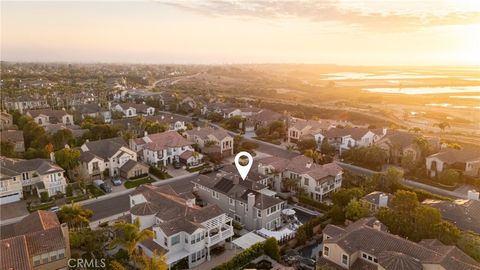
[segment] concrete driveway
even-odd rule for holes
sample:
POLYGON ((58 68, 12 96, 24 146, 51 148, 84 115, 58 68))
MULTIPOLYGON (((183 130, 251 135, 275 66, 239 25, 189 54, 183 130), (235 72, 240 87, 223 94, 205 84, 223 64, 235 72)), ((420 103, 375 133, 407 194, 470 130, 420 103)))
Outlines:
POLYGON ((17 202, 1 205, 0 206, 0 218, 2 221, 13 218, 21 216, 28 215, 29 213, 27 209, 27 206, 26 201, 22 200, 17 202))

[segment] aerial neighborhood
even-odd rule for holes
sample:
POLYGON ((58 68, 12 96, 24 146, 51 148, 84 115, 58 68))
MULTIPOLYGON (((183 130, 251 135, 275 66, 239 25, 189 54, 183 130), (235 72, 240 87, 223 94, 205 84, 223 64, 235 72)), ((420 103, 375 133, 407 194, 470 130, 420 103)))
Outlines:
MULTIPOLYGON (((206 90, 202 94, 171 86, 180 74, 197 74, 182 66, 165 68, 172 74, 150 86, 142 82, 142 74, 134 76, 111 67, 118 75, 91 81, 80 79, 69 82, 77 91, 62 95, 60 86, 65 80, 34 76, 27 80, 9 79, 9 96, 2 96, 0 177, 1 237, 1 269, 68 269, 70 259, 87 258, 108 258, 107 263, 129 266, 121 269, 142 269, 155 260, 160 260, 170 269, 480 269, 480 150, 475 146, 445 139, 442 135, 385 122, 345 117, 339 114, 313 115, 314 109, 303 111, 290 104, 269 103, 265 100, 222 95, 206 90), (241 178, 234 164, 235 155, 243 150, 253 155, 253 164, 245 179, 241 178)), ((12 64, 7 68, 17 73, 20 66, 12 64)))

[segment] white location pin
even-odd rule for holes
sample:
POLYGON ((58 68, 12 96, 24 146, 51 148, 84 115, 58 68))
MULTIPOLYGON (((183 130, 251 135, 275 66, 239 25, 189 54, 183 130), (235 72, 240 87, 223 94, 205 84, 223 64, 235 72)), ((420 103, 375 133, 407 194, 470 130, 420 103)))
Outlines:
POLYGON ((253 163, 253 159, 250 153, 243 151, 237 154, 234 159, 235 165, 242 179, 245 180, 251 168, 253 163), (240 156, 241 157, 242 157, 245 156, 248 158, 248 164, 244 166, 239 163, 240 156))

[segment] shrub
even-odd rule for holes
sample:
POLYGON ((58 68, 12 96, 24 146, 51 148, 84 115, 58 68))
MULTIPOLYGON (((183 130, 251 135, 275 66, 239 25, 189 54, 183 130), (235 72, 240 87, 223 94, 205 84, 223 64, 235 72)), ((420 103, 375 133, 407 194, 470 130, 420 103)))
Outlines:
POLYGON ((67 185, 66 190, 66 196, 69 197, 73 196, 73 189, 72 185, 67 185))
POLYGON ((50 198, 47 191, 44 191, 40 193, 40 198, 41 202, 47 202, 51 199, 50 198))
POLYGON ((321 211, 328 211, 332 208, 331 207, 323 203, 312 199, 306 196, 302 195, 300 195, 299 198, 299 202, 302 204, 308 205, 313 207, 321 211))
POLYGON ((278 243, 276 239, 272 237, 271 237, 267 239, 264 244, 264 250, 265 254, 269 256, 271 258, 277 261, 280 259, 280 249, 278 243))
POLYGON ((232 259, 212 269, 215 270, 230 270, 239 268, 247 264, 254 259, 264 254, 264 242, 260 242, 262 243, 257 243, 246 249, 232 258, 232 259))

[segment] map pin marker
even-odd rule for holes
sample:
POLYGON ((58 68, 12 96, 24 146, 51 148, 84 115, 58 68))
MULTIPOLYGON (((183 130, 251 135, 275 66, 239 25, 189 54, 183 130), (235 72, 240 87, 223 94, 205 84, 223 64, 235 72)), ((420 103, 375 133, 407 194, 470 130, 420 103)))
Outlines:
POLYGON ((234 159, 235 165, 242 179, 245 180, 251 168, 253 163, 253 159, 250 153, 243 151, 237 154, 234 159), (243 156, 246 156, 248 159, 248 164, 244 166, 239 163, 239 159, 243 156))

